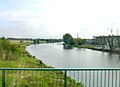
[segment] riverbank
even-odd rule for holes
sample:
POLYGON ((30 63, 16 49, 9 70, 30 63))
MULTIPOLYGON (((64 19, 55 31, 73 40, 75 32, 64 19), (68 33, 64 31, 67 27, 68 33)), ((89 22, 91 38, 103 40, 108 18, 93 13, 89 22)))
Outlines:
POLYGON ((102 49, 92 45, 83 45, 79 46, 76 47, 80 48, 85 48, 98 51, 106 52, 116 54, 120 54, 120 50, 112 50, 112 51, 108 49, 102 49))
MULTIPOLYGON (((12 87, 14 83, 14 86, 18 85, 20 87, 26 87, 24 86, 28 87, 32 85, 36 86, 36 84, 35 80, 30 80, 30 78, 35 79, 37 79, 38 82, 37 86, 40 87, 54 87, 52 86, 56 87, 57 84, 57 87, 63 87, 64 85, 64 73, 59 71, 52 71, 54 72, 49 71, 45 71, 39 72, 41 74, 37 74, 36 72, 20 71, 21 75, 16 74, 16 72, 13 72, 6 76, 9 76, 9 80, 13 80, 11 81, 6 81, 9 82, 5 84, 11 83, 10 84, 10 87, 12 87), (21 83, 17 84, 16 85, 16 81, 21 81, 21 83), (15 79, 19 76, 22 76, 20 77, 18 78, 20 79, 15 79), (26 75, 24 74, 25 72, 26 74, 26 75), (33 74, 34 72, 34 76, 33 74), (44 85, 43 83, 44 81, 44 85)), ((32 44, 33 43, 24 42, 22 43, 18 42, 14 42, 13 44, 13 42, 10 44, 19 45, 20 50, 18 58, 15 60, 0 60, 0 68, 53 68, 50 66, 48 66, 42 62, 43 61, 37 59, 35 56, 31 56, 26 50, 26 47, 32 44)), ((67 76, 68 80, 67 86, 70 87, 68 86, 74 87, 72 86, 77 87, 82 87, 82 84, 80 83, 76 83, 75 80, 74 80, 69 77, 68 78, 67 76)), ((0 76, 0 80, 3 80, 2 79, 1 77, 1 73, 0 76)), ((1 81, 0 82, 0 86, 1 84, 2 81, 1 81)))

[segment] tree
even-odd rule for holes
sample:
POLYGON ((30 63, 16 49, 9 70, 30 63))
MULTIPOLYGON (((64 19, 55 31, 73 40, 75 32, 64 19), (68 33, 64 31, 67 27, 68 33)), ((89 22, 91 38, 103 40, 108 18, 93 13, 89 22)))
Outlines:
POLYGON ((79 38, 76 40, 78 41, 78 45, 86 44, 85 43, 85 41, 87 40, 79 38))
POLYGON ((73 39, 73 37, 68 33, 64 35, 63 36, 63 42, 66 44, 73 45, 74 44, 73 39))

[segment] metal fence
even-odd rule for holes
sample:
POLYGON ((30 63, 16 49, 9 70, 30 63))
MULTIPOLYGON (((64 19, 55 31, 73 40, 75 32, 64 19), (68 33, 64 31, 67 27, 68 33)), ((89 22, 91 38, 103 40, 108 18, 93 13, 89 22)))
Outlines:
POLYGON ((63 68, 3 68, 1 69, 0 70, 0 87, 120 87, 120 69, 115 68, 107 69, 85 69, 63 68))

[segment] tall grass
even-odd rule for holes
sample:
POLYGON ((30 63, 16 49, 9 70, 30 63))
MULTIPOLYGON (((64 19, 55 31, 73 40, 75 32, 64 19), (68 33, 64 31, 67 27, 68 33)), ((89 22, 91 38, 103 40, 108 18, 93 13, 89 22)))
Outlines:
MULTIPOLYGON (((0 68, 48 68, 52 67, 50 66, 45 65, 42 61, 35 58, 35 57, 30 55, 25 49, 27 45, 31 44, 32 43, 22 42, 22 43, 18 41, 13 43, 12 41, 12 43, 8 40, 4 38, 3 38, 1 39, 0 40, 0 68)), ((6 78, 5 83, 6 81, 6 87, 37 87, 63 87, 64 85, 64 73, 59 71, 53 71, 55 72, 49 71, 6 71, 6 78)), ((68 79, 67 83, 67 87, 82 87, 82 83, 78 84, 74 81, 76 80, 74 80, 69 77, 67 77, 68 79)), ((1 70, 0 73, 0 86, 2 85, 1 80, 1 70)))

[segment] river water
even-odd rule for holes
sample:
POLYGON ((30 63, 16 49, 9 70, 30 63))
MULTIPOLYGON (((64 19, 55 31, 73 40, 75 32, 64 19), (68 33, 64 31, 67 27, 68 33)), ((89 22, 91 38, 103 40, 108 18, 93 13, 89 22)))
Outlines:
MULTIPOLYGON (((83 48, 79 48, 67 49, 63 49, 63 45, 60 43, 51 43, 49 44, 41 44, 28 46, 26 49, 31 55, 35 56, 39 59, 43 61, 46 65, 52 66, 56 68, 119 68, 120 66, 120 55, 107 53, 105 52, 97 51, 83 48)), ((72 71, 74 72, 67 73, 67 75, 74 79, 78 82, 82 82, 85 86, 90 87, 120 87, 120 71, 116 72, 117 71, 111 72, 113 71, 102 71, 104 72, 98 71, 99 72, 95 71, 96 72, 88 71, 89 72, 85 71, 76 72, 72 71)))
POLYGON ((39 59, 41 60, 46 64, 50 66, 52 66, 58 68, 116 68, 120 67, 120 55, 107 53, 106 52, 102 52, 88 49, 82 48, 75 48, 67 50, 68 49, 63 49, 63 48, 62 44, 58 43, 51 43, 49 44, 41 44, 28 46, 26 49, 30 54, 35 56, 39 59))

